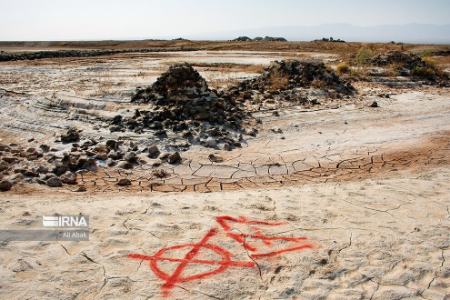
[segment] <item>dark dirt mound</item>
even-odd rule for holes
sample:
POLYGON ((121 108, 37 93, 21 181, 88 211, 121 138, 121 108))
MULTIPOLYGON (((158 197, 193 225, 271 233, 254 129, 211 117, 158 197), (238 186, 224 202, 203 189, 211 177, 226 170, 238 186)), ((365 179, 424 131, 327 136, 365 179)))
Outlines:
POLYGON ((203 145, 214 148, 222 147, 228 149, 240 146, 241 134, 241 128, 243 121, 248 115, 240 109, 236 102, 231 99, 225 99, 218 96, 216 92, 210 89, 206 82, 196 70, 190 65, 185 63, 171 66, 167 72, 161 75, 153 85, 145 89, 139 89, 132 98, 132 102, 149 103, 148 110, 136 110, 134 116, 128 118, 116 117, 112 121, 112 130, 117 131, 128 129, 139 133, 145 130, 156 130, 155 135, 162 139, 167 138, 167 130, 186 139, 191 143, 203 145))
POLYGON ((315 105, 332 98, 341 98, 353 94, 355 90, 350 84, 343 81, 332 71, 326 68, 323 63, 309 62, 303 62, 295 60, 287 60, 272 63, 261 76, 254 79, 248 80, 226 90, 218 92, 209 88, 206 81, 201 76, 192 66, 186 63, 171 66, 168 71, 161 75, 154 84, 144 89, 138 89, 131 101, 137 103, 144 103, 148 105, 144 108, 135 110, 134 115, 118 115, 111 120, 110 131, 123 131, 130 130, 137 133, 148 132, 153 132, 156 137, 162 140, 174 140, 182 138, 188 142, 179 150, 184 150, 192 144, 199 144, 213 148, 231 149, 241 146, 242 134, 248 132, 243 127, 257 121, 250 117, 250 111, 258 110, 271 107, 280 103, 298 103, 304 105, 315 105))
POLYGON ((380 66, 386 66, 394 64, 400 64, 411 69, 418 64, 422 64, 423 62, 421 58, 416 55, 398 51, 392 51, 386 53, 375 56, 371 61, 373 65, 380 66))
POLYGON ((275 90, 290 90, 296 88, 308 88, 312 87, 316 88, 333 90, 340 94, 348 95, 352 94, 355 90, 350 84, 343 81, 331 70, 327 69, 323 63, 315 62, 307 62, 295 60, 285 60, 272 62, 269 67, 265 69, 264 73, 260 77, 242 82, 239 87, 242 90, 256 90, 260 91, 275 90))
POLYGON ((374 65, 383 67, 392 66, 399 76, 408 76, 414 79, 421 80, 425 80, 433 84, 437 84, 448 85, 448 76, 444 73, 435 65, 431 61, 423 60, 420 56, 410 53, 395 51, 385 53, 376 56, 370 61, 374 65))
POLYGON ((327 105, 332 103, 336 99, 348 98, 356 92, 352 85, 342 80, 331 70, 325 67, 324 63, 293 60, 286 60, 272 62, 259 77, 241 82, 241 83, 222 92, 221 96, 245 103, 248 110, 256 110, 275 109, 286 106, 297 105, 301 105, 306 108, 324 103, 327 105))
POLYGON ((136 94, 132 97, 132 102, 142 102, 157 101, 157 104, 168 104, 174 101, 184 101, 201 97, 210 96, 214 96, 214 94, 208 87, 207 83, 201 76, 190 64, 185 63, 171 66, 168 71, 162 74, 153 85, 145 89, 138 90, 136 94))

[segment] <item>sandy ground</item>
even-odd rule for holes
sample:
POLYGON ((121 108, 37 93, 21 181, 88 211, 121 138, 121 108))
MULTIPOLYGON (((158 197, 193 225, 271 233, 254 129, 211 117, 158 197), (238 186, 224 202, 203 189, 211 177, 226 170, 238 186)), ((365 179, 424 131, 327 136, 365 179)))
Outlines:
MULTIPOLYGON (((213 151, 196 146, 183 154, 184 162, 178 167, 165 166, 171 177, 158 181, 148 176, 150 170, 143 167, 132 172, 104 171, 85 175, 81 179, 89 191, 83 194, 25 186, 16 187, 12 193, 0 194, 0 227, 11 229, 41 228, 42 215, 83 213, 90 216, 90 242, 6 242, 0 245, 0 298, 25 299, 143 299, 167 297, 177 299, 450 299, 450 91, 443 89, 417 87, 413 90, 389 89, 379 86, 361 85, 359 97, 324 108, 307 110, 295 106, 281 109, 276 117, 271 110, 258 113, 263 123, 259 136, 247 141, 243 148, 231 152, 213 151), (117 180, 125 177, 132 179, 132 186, 126 189, 117 188, 117 180), (225 162, 213 163, 207 159, 210 153, 222 156, 225 162), (392 94, 389 99, 378 97, 380 92, 392 94), (370 108, 369 104, 376 99, 380 108, 370 108)), ((82 103, 98 87, 84 68, 96 64, 97 58, 63 66, 58 74, 54 63, 36 62, 36 66, 27 66, 22 62, 4 64, 0 70, 1 87, 20 94, 3 92, 1 108, 1 139, 23 141, 33 136, 42 139, 53 139, 63 123, 81 126, 86 119, 67 118, 74 111, 50 110, 45 104, 65 84, 65 96, 55 98, 82 103), (20 81, 21 71, 37 86, 27 88, 20 81), (84 74, 86 80, 80 84, 78 74, 84 74)), ((104 96, 96 98, 99 107, 91 107, 91 111, 113 111, 125 94, 116 91, 131 90, 137 85, 151 80, 152 74, 138 82, 130 79, 128 74, 141 72, 137 64, 156 76, 166 64, 180 57, 135 57, 118 64, 115 59, 103 61, 110 82, 121 81, 123 86, 111 88, 104 96)), ((246 53, 202 52, 181 60, 257 64, 264 64, 281 54, 255 53, 250 60, 246 53)), ((103 128, 95 130, 86 126, 86 134, 110 136, 103 128)), ((207 77, 215 74, 205 69, 202 75, 207 77)))

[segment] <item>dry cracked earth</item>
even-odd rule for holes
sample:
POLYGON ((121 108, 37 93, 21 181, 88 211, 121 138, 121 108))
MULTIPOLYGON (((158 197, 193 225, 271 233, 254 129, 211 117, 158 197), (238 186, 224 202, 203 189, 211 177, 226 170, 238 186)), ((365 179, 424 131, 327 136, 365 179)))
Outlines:
MULTIPOLYGON (((90 216, 90 240, 86 242, 3 242, 0 246, 0 298, 25 299, 412 299, 450 299, 450 91, 445 88, 417 86, 406 88, 389 88, 380 84, 357 83, 358 94, 350 99, 338 100, 323 106, 306 108, 295 105, 255 112, 254 116, 262 120, 257 136, 246 139, 242 148, 224 151, 195 146, 182 153, 183 161, 178 165, 164 164, 165 178, 155 176, 150 163, 128 170, 101 167, 97 172, 80 173, 77 181, 88 189, 83 193, 74 193, 75 186, 66 185, 56 190, 37 184, 18 184, 12 191, 0 194, 0 229, 36 229, 42 227, 42 216, 56 214, 82 214, 90 216), (131 179, 131 186, 121 187, 116 183, 123 178, 131 179), (210 154, 222 157, 221 162, 211 162, 210 154), (369 107, 376 100, 379 108, 369 107)), ((221 86, 256 75, 253 67, 294 54, 264 52, 202 51, 190 53, 129 54, 98 58, 44 60, 1 63, 0 69, 0 142, 34 146, 43 141, 51 143, 68 124, 83 129, 83 135, 95 138, 137 140, 136 134, 112 133, 96 123, 99 116, 110 116, 118 109, 132 107, 128 100, 135 87, 149 84, 172 62, 185 61, 202 64, 198 69, 211 85, 221 86), (233 63, 233 69, 222 70, 212 63, 233 63)), ((336 56, 315 54, 316 58, 332 62, 336 56)), ((297 58, 309 57, 311 53, 298 53, 297 58)))

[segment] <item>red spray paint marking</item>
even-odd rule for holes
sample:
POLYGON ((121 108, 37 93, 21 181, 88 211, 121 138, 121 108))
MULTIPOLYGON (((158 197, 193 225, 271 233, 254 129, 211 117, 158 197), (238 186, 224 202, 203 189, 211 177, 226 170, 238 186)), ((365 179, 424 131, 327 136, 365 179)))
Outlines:
POLYGON ((254 262, 231 261, 232 254, 228 251, 216 245, 210 244, 207 243, 210 238, 217 234, 217 229, 211 229, 203 238, 199 243, 193 244, 192 243, 163 248, 156 253, 155 255, 151 256, 136 254, 128 254, 130 258, 142 260, 149 260, 150 267, 155 274, 161 279, 165 281, 164 285, 162 286, 163 296, 168 296, 172 288, 178 283, 186 282, 201 279, 221 273, 230 267, 251 268, 255 266, 254 262), (188 276, 181 275, 189 264, 217 265, 218 267, 211 271, 188 276), (222 260, 220 261, 194 259, 202 248, 208 249, 221 256, 222 260), (170 275, 162 271, 158 266, 158 261, 165 261, 178 262, 180 263, 176 268, 174 272, 170 275), (191 249, 182 259, 174 258, 169 258, 163 257, 163 254, 168 251, 172 250, 185 249, 183 248, 191 249))
POLYGON ((258 250, 257 246, 248 242, 248 239, 259 240, 268 246, 271 246, 273 241, 282 241, 294 243, 294 245, 283 249, 262 253, 254 253, 250 255, 253 259, 276 256, 285 253, 294 251, 298 251, 306 249, 310 249, 314 247, 311 243, 306 243, 307 237, 280 237, 268 236, 261 233, 259 227, 249 225, 274 226, 279 226, 285 224, 284 222, 274 222, 250 220, 242 216, 238 218, 236 218, 229 216, 220 216, 215 219, 221 226, 227 234, 227 235, 243 245, 244 248, 252 252, 257 252, 258 250), (252 234, 232 232, 232 228, 230 223, 247 224, 255 232, 252 234))
MULTIPOLYGON (((230 267, 245 268, 254 268, 256 264, 252 261, 232 261, 232 253, 216 245, 207 242, 218 233, 217 229, 213 228, 205 235, 199 243, 189 243, 160 249, 155 255, 151 256, 136 254, 129 254, 128 257, 133 259, 148 260, 151 269, 157 277, 165 281, 162 287, 163 296, 167 297, 176 284, 190 281, 203 279, 223 272, 230 267), (195 264, 217 266, 217 268, 210 271, 192 275, 183 275, 183 273, 190 264, 195 264), (195 259, 201 249, 207 249, 220 256, 222 260, 217 260, 195 259), (158 261, 166 261, 179 263, 173 273, 169 275, 160 269, 158 265, 158 261), (163 256, 167 251, 186 249, 190 249, 183 258, 172 258, 163 256)), ((216 219, 227 235, 238 242, 247 250, 255 253, 249 256, 254 259, 265 258, 280 255, 284 253, 314 248, 313 244, 305 243, 306 237, 281 237, 264 235, 258 226, 279 226, 285 224, 284 222, 274 222, 251 220, 244 217, 236 218, 228 216, 219 216, 216 219), (272 246, 274 241, 281 241, 293 243, 293 246, 264 253, 258 253, 258 249, 256 245, 248 243, 247 239, 259 240, 267 247, 272 246), (249 234, 232 232, 231 223, 246 224, 255 233, 249 234)))

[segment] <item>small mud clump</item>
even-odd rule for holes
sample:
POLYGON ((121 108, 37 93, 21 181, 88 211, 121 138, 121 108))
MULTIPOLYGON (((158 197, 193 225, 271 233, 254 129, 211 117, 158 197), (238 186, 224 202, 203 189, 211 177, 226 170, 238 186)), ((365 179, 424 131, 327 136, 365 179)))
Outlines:
POLYGON ((190 65, 185 63, 171 66, 168 71, 160 76, 154 84, 147 88, 138 90, 132 98, 131 102, 148 104, 145 110, 136 109, 133 116, 125 117, 119 115, 111 120, 112 129, 117 131, 130 130, 139 133, 150 130, 154 130, 156 136, 160 139, 167 139, 170 135, 175 138, 182 138, 193 144, 199 144, 213 148, 240 147, 242 124, 249 115, 243 111, 233 99, 228 99, 218 96, 217 92, 209 88, 205 79, 190 65))
POLYGON ((13 186, 12 183, 6 180, 2 180, 1 182, 0 180, 0 191, 3 192, 11 190, 12 186, 13 186))
POLYGON ((61 135, 61 141, 64 143, 71 143, 78 142, 80 139, 80 134, 78 129, 72 127, 67 129, 67 131, 61 135))

